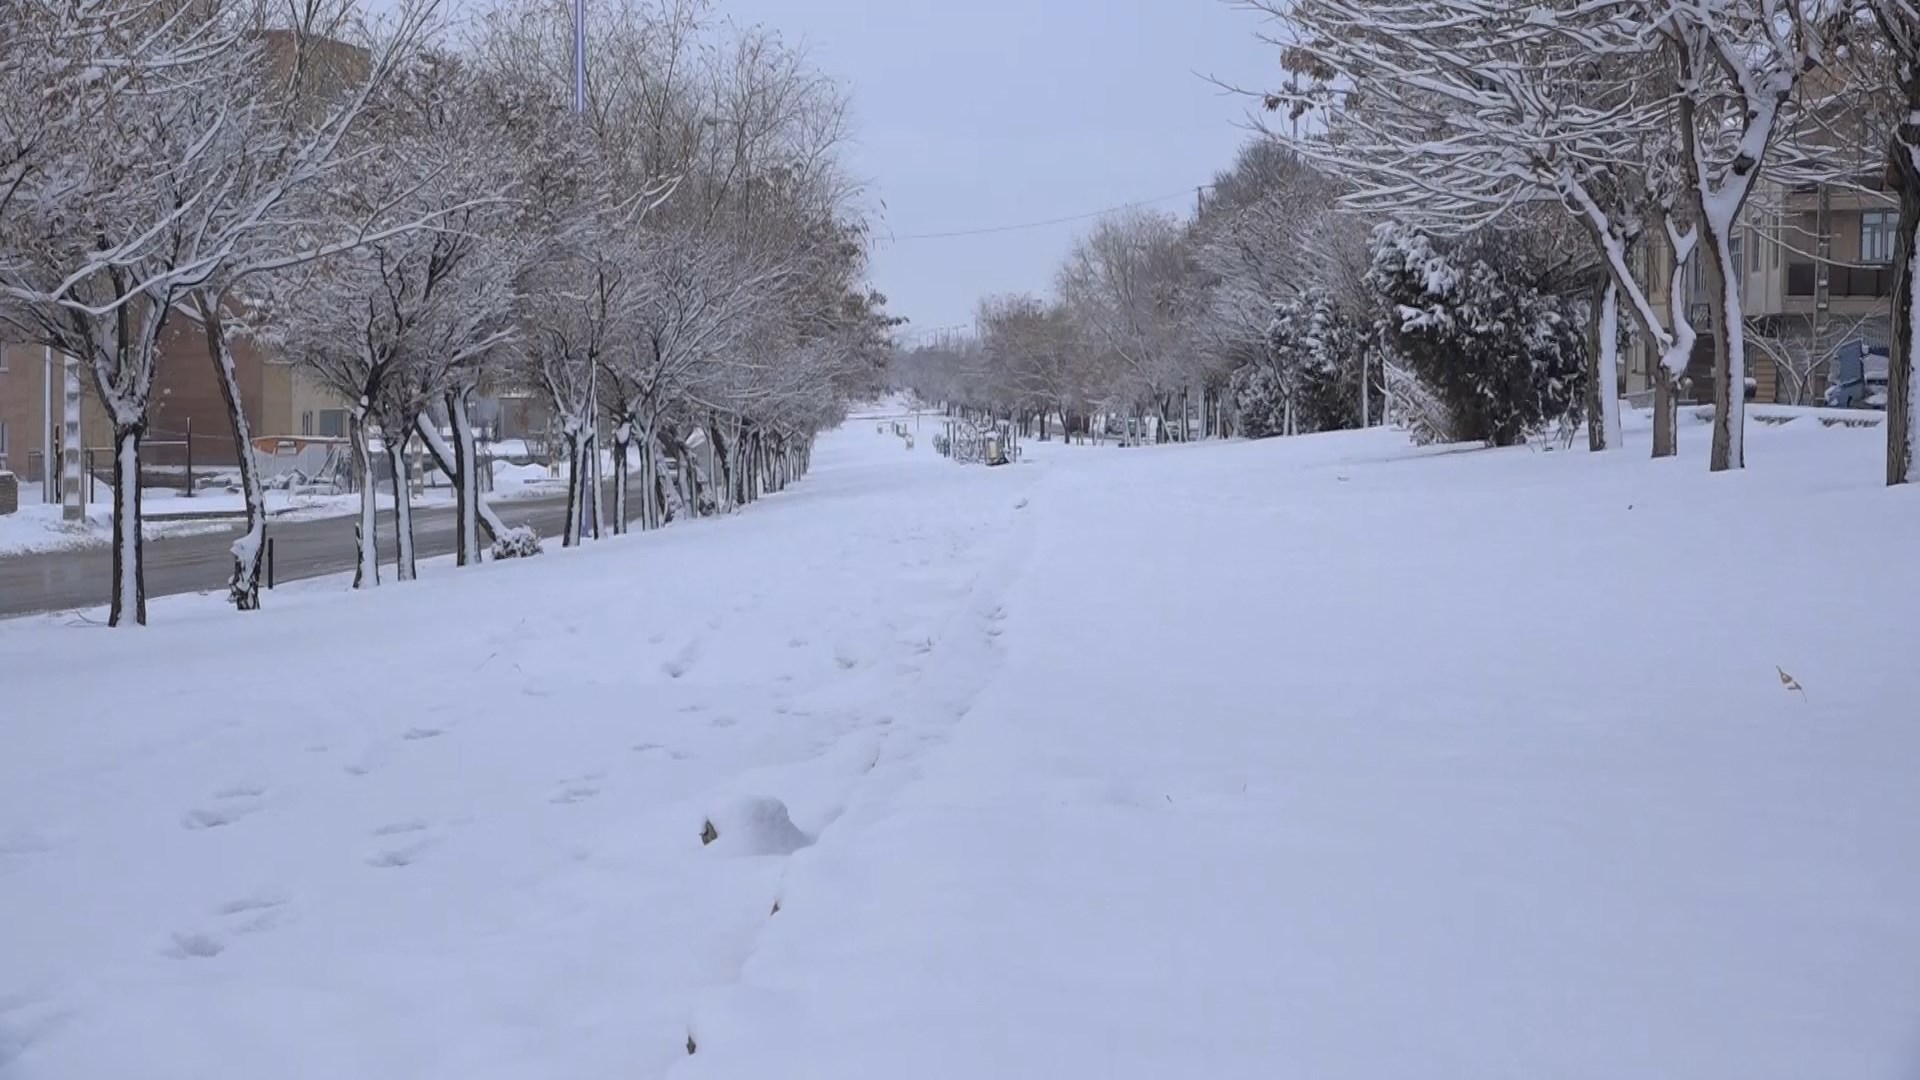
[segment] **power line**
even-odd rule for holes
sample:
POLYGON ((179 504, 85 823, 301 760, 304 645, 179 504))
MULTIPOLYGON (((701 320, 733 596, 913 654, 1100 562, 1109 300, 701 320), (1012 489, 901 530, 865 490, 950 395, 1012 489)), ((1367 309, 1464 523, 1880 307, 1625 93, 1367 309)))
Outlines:
POLYGON ((1037 221, 981 228, 894 236, 893 241, 928 240, 974 236, 1019 231, 1097 218, 1116 211, 1188 197, 1214 185, 1205 184, 1171 193, 1135 200, 1084 213, 1037 221))

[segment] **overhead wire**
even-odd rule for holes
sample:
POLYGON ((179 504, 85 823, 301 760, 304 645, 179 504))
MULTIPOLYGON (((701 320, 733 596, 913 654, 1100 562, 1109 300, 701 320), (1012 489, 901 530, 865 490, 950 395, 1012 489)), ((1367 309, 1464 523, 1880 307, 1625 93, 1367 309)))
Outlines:
POLYGON ((1175 192, 1130 201, 1083 213, 1036 221, 968 229, 898 235, 891 238, 895 242, 954 238, 1014 232, 1092 219, 1122 210, 1164 202, 1176 198, 1185 197, 1210 188, 1212 184, 1203 184, 1175 192))

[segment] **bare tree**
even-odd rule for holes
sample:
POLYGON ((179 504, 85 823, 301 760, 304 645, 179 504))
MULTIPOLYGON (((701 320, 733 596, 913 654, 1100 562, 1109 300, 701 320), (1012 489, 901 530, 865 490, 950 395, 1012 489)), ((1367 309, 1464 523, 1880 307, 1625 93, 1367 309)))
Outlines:
POLYGON ((1691 0, 1642 0, 1641 16, 1649 27, 1664 38, 1676 85, 1675 118, 1704 245, 1714 269, 1716 322, 1715 417, 1709 468, 1717 471, 1744 466, 1745 326, 1739 293, 1738 266, 1732 247, 1740 213, 1762 172, 1772 142, 1786 125, 1785 116, 1800 80, 1820 56, 1820 37, 1811 23, 1818 18, 1818 0, 1741 0, 1705 5, 1691 0))
POLYGON ((1780 320, 1748 318, 1746 329, 1746 341, 1760 350, 1772 363, 1786 395, 1784 404, 1797 405, 1818 404, 1815 395, 1818 385, 1831 369, 1833 362, 1850 348, 1858 349, 1867 341, 1863 333, 1872 316, 1860 315, 1851 317, 1828 315, 1816 334, 1810 318, 1805 336, 1785 333, 1780 320))
POLYGON ((362 221, 338 224, 331 235, 314 227, 306 194, 368 151, 351 143, 372 96, 386 85, 403 53, 414 48, 426 32, 431 6, 416 4, 403 8, 377 41, 356 45, 335 35, 349 34, 355 8, 338 0, 306 0, 291 7, 291 21, 248 37, 232 73, 239 83, 207 85, 205 109, 230 111, 234 118, 217 153, 200 159, 211 175, 203 184, 216 210, 193 243, 222 257, 185 290, 190 312, 199 321, 228 413, 246 506, 247 529, 231 546, 235 560, 228 596, 239 610, 257 609, 267 511, 232 353, 233 331, 244 332, 269 289, 258 277, 292 268, 364 241, 419 227, 420 221, 381 220, 377 210, 362 221))
MULTIPOLYGON (((1695 335, 1684 314, 1681 268, 1695 241, 1690 201, 1682 199, 1668 88, 1652 58, 1652 46, 1632 0, 1519 7, 1477 0, 1444 8, 1421 0, 1256 0, 1250 5, 1285 23, 1287 32, 1274 38, 1294 76, 1268 103, 1299 116, 1324 109, 1328 129, 1297 140, 1300 151, 1353 182, 1342 205, 1371 215, 1411 217, 1429 231, 1464 232, 1497 225, 1517 209, 1539 203, 1561 203, 1584 227, 1612 285, 1595 304, 1596 321, 1610 323, 1623 303, 1660 354, 1654 455, 1674 452, 1674 382, 1690 360, 1695 335), (1642 280, 1632 253, 1649 231, 1664 235, 1676 255, 1665 282, 1642 280)), ((1594 379, 1605 387, 1617 379, 1616 335, 1601 330, 1594 379)), ((1609 393, 1602 401, 1604 443, 1618 445, 1617 405, 1609 393)))
POLYGON ((1895 253, 1895 276, 1891 317, 1892 345, 1889 368, 1886 474, 1889 485, 1920 482, 1920 377, 1916 377, 1916 355, 1920 348, 1920 332, 1916 332, 1916 320, 1920 318, 1920 7, 1912 0, 1862 0, 1859 5, 1879 32, 1879 41, 1860 44, 1861 59, 1880 78, 1879 110, 1887 119, 1887 175, 1897 190, 1901 226, 1895 253))
POLYGON ((113 579, 109 624, 146 620, 140 517, 140 444, 147 428, 162 333, 191 286, 216 270, 231 251, 225 244, 202 245, 202 239, 221 230, 229 177, 219 165, 241 125, 239 112, 219 105, 207 90, 241 84, 250 58, 244 12, 229 5, 165 0, 123 0, 83 5, 23 0, 10 8, 1 68, 40 79, 41 106, 10 122, 0 244, 0 317, 24 337, 80 359, 115 431, 113 579))
POLYGON ((1124 399, 1145 405, 1157 414, 1164 434, 1169 412, 1189 373, 1186 364, 1192 354, 1189 327, 1199 299, 1193 286, 1184 234, 1174 218, 1137 209, 1103 218, 1089 234, 1076 243, 1059 273, 1058 288, 1063 301, 1102 349, 1118 362, 1120 377, 1115 386, 1124 399))
MULTIPOLYGON (((472 382, 470 374, 483 357, 512 337, 513 243, 506 236, 512 178, 484 121, 485 86, 449 55, 423 51, 394 76, 368 111, 368 152, 360 153, 313 209, 346 226, 392 217, 408 222, 428 222, 354 244, 280 283, 275 308, 277 341, 308 371, 351 403, 349 411, 361 496, 357 587, 379 583, 371 435, 379 428, 395 493, 396 579, 411 580, 416 571, 411 524, 410 463, 404 448, 429 406, 472 382)), ((468 532, 466 556, 474 559, 476 536, 468 532)), ((462 491, 477 497, 470 476, 462 491)))

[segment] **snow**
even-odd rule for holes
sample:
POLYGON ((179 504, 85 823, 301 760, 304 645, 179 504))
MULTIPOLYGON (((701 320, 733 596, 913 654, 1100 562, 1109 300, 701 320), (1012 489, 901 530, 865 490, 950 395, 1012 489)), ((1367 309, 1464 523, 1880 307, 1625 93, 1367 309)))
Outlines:
POLYGON ((493 466, 495 489, 491 497, 500 498, 511 498, 537 491, 542 495, 564 493, 566 484, 565 477, 556 478, 551 476, 547 467, 534 464, 516 465, 503 461, 494 461, 493 466))
MULTIPOLYGON (((62 520, 60 506, 23 501, 17 514, 0 517, 0 557, 108 545, 111 540, 111 486, 101 484, 83 522, 70 525, 62 520)), ((244 521, 244 496, 237 492, 203 490, 190 499, 174 488, 143 488, 142 493, 143 534, 149 538, 225 531, 244 521)), ((350 516, 359 510, 359 495, 313 495, 271 490, 264 493, 271 523, 350 516)), ((415 507, 453 505, 452 491, 430 489, 412 500, 415 507)), ((490 499, 553 496, 555 488, 527 486, 491 494, 490 499)), ((378 507, 391 510, 394 501, 389 493, 377 496, 378 507)), ((37 484, 30 493, 38 496, 37 484)))
POLYGON ((1707 475, 1708 424, 1682 422, 1680 459, 1649 462, 1646 414, 1629 413, 1621 452, 1410 448, 1392 431, 1119 450, 1031 441, 1011 468, 963 468, 856 421, 822 441, 811 476, 736 515, 468 570, 429 561, 419 582, 350 595, 338 579, 275 592, 262 613, 235 616, 218 596, 157 599, 146 632, 106 632, 72 617, 0 622, 0 958, 0 1074, 11 1080, 318 1078, 1058 1078, 1898 1077, 1911 1070, 1920 1005, 1920 734, 1905 599, 1919 588, 1920 493, 1880 486, 1885 432, 1805 422, 1752 426, 1744 473, 1707 475))
MULTIPOLYGON (((0 517, 0 558, 34 553, 104 546, 111 542, 111 502, 89 504, 87 515, 81 522, 65 523, 60 505, 23 501, 16 513, 0 517)), ((167 521, 164 517, 149 517, 143 524, 143 535, 149 538, 225 530, 233 524, 228 521, 184 520, 167 521)))

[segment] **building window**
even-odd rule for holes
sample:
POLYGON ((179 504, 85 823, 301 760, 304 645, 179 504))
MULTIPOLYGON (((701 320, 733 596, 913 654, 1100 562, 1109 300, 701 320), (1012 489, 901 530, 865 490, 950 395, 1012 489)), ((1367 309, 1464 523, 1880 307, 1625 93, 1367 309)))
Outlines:
POLYGON ((1757 272, 1763 269, 1764 249, 1763 237, 1759 228, 1750 230, 1750 241, 1752 245, 1749 270, 1757 272))
POLYGON ((344 436, 345 431, 345 410, 332 409, 319 411, 319 436, 324 437, 336 438, 344 436))
POLYGON ((1893 261, 1898 213, 1890 210, 1873 210, 1863 212, 1861 216, 1860 261, 1866 264, 1887 264, 1893 261))
POLYGON ((0 471, 8 471, 8 459, 9 429, 6 421, 0 419, 0 471))
POLYGON ((301 421, 301 436, 310 436, 314 435, 313 426, 313 415, 312 411, 303 411, 301 421))

